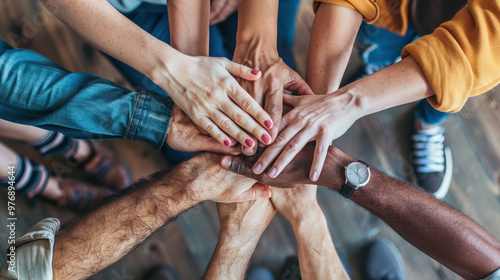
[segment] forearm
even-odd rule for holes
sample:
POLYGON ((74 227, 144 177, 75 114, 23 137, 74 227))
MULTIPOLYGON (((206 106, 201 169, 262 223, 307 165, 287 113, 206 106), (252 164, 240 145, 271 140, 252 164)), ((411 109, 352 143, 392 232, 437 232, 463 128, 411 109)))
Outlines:
POLYGON ((203 0, 195 1, 188 1, 178 0, 176 1, 167 1, 171 41, 171 46, 176 49, 185 54, 195 56, 208 56, 209 48, 209 28, 210 6, 210 1, 203 0))
POLYGON ((410 243, 466 279, 477 279, 488 275, 500 267, 500 243, 476 223, 456 210, 428 194, 414 187, 391 178, 376 171, 372 171, 372 178, 367 186, 362 188, 353 195, 351 199, 358 204, 378 216, 410 243))
POLYGON ((356 102, 352 103, 356 106, 351 110, 358 111, 358 115, 363 116, 378 112, 386 109, 423 99, 435 95, 428 83, 420 67, 410 55, 399 62, 373 74, 365 77, 341 88, 338 92, 352 94, 356 102))
POLYGON ((91 139, 126 139, 136 141, 146 141, 154 147, 159 149, 163 144, 169 125, 173 106, 173 102, 169 97, 150 92, 132 92, 128 89, 105 79, 86 73, 73 73, 68 71, 45 57, 30 50, 12 48, 0 40, 0 60, 8 62, 0 64, 0 118, 17 123, 36 126, 60 132, 72 138, 91 139), (82 104, 93 110, 81 110, 82 104))
POLYGON ((154 179, 149 182, 136 183, 135 187, 131 187, 130 191, 122 197, 111 202, 96 210, 77 223, 59 232, 56 237, 54 248, 53 265, 54 279, 85 279, 117 261, 164 224, 173 219, 183 211, 197 204, 198 201, 191 200, 183 179, 188 173, 182 171, 184 164, 166 175, 162 174, 156 174, 154 179))
POLYGON ((338 89, 351 54, 357 32, 362 21, 362 15, 356 10, 347 7, 323 3, 319 7, 314 20, 310 40, 307 64, 306 80, 316 94, 325 94, 330 93, 338 89))
POLYGON ((302 279, 349 279, 347 274, 333 244, 325 217, 319 206, 313 210, 307 212, 307 216, 292 224, 293 229, 297 243, 298 256, 299 260, 302 279))
POLYGON ((277 49, 276 45, 277 39, 277 22, 279 1, 275 0, 254 0, 250 1, 243 1, 239 4, 238 11, 238 26, 236 46, 234 57, 236 58, 243 57, 246 52, 250 50, 254 52, 256 57, 258 57, 262 54, 270 52, 274 52, 277 56, 277 49))
POLYGON ((243 239, 236 234, 233 233, 234 236, 230 236, 221 230, 218 245, 208 269, 204 278, 205 280, 215 279, 245 279, 246 272, 252 255, 258 242, 260 235, 257 237, 254 236, 249 239, 243 239))
POLYGON ((164 63, 177 53, 177 51, 148 33, 122 15, 112 6, 106 0, 89 0, 85 1, 71 0, 40 0, 57 17, 95 47, 107 54, 127 64, 151 79, 155 81, 155 71, 164 67, 164 63))

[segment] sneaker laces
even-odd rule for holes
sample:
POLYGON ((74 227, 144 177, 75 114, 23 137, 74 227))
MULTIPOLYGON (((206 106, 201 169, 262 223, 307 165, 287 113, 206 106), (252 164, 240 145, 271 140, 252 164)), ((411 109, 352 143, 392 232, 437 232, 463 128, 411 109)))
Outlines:
POLYGON ((437 126, 432 128, 418 131, 412 135, 414 162, 418 173, 430 173, 441 172, 445 169, 444 142, 444 128, 441 126, 437 126))

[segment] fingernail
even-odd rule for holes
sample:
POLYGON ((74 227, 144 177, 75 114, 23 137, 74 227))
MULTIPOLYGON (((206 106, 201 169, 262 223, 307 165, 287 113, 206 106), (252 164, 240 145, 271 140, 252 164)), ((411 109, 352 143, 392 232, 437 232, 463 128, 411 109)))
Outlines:
POLYGON ((247 155, 251 155, 253 152, 253 148, 250 148, 243 146, 243 152, 247 155))
POLYGON ((317 181, 318 179, 318 174, 315 170, 312 175, 312 181, 317 181))
POLYGON ((269 120, 265 120, 264 123, 265 125, 269 130, 272 126, 272 122, 269 120))
POLYGON ((254 173, 258 173, 261 169, 262 168, 262 164, 261 163, 257 163, 253 169, 254 173))
POLYGON ((254 70, 256 69, 252 70, 250 72, 252 73, 250 74, 257 75, 260 73, 260 70, 254 70))
POLYGON ((254 143, 255 142, 251 139, 247 139, 246 138, 245 143, 248 147, 253 147, 254 143))
POLYGON ((230 147, 231 143, 229 140, 224 140, 224 144, 226 147, 230 147))
POLYGON ((231 163, 231 158, 227 156, 223 158, 221 163, 224 168, 229 168, 231 163))
POLYGON ((270 177, 274 177, 275 176, 277 172, 277 169, 278 168, 274 167, 270 170, 269 175, 270 177))
POLYGON ((270 136, 266 134, 263 134, 261 137, 262 141, 267 144, 269 144, 271 140, 270 136))

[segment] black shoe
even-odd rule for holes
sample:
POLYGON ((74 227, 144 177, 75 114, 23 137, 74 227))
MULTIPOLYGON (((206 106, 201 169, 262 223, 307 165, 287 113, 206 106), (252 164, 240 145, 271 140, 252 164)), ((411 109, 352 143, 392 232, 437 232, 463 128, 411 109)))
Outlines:
POLYGON ((453 170, 453 163, 450 149, 444 146, 444 128, 438 124, 429 129, 416 131, 412 134, 412 163, 415 169, 417 182, 419 186, 432 195, 439 199, 443 199, 449 191, 453 170))
POLYGON ((360 253, 360 266, 362 279, 367 280, 406 280, 407 278, 406 267, 400 254, 396 247, 390 241, 383 239, 378 239, 363 248, 360 253))
POLYGON ((174 269, 167 265, 159 265, 154 267, 146 273, 146 275, 143 280, 178 280, 180 279, 178 275, 174 269))

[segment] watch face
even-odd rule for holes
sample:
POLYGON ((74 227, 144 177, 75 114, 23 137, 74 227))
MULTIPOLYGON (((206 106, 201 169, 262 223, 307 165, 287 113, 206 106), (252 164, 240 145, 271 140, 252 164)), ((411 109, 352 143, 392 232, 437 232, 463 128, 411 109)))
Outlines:
POLYGON ((370 173, 368 167, 364 164, 360 162, 356 162, 349 164, 346 169, 346 176, 348 181, 352 184, 358 187, 363 186, 367 184, 370 177, 370 173))

